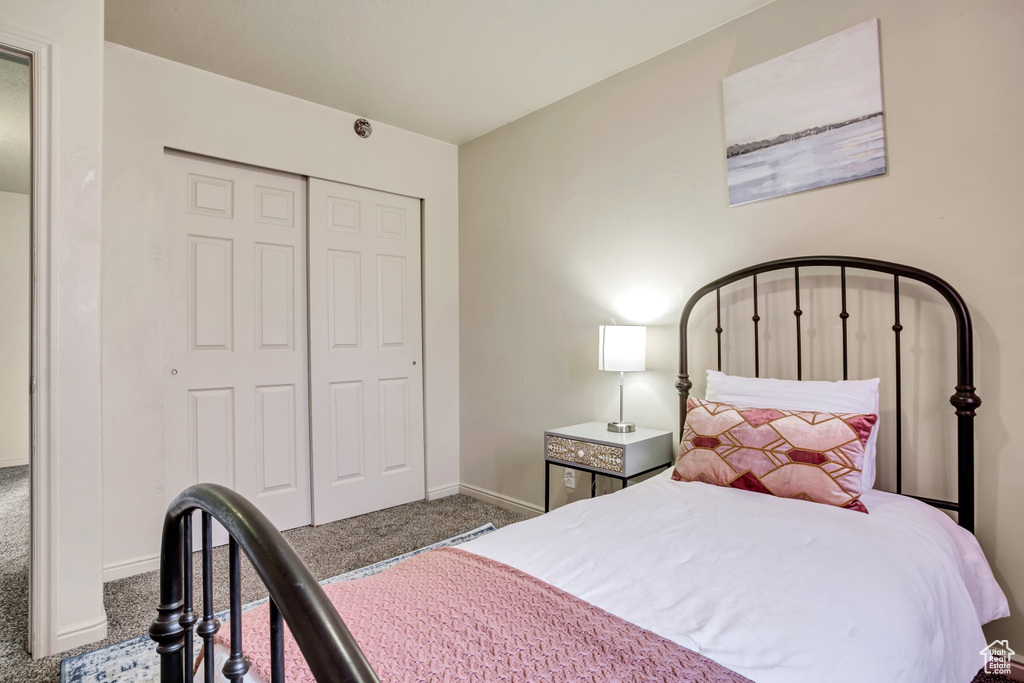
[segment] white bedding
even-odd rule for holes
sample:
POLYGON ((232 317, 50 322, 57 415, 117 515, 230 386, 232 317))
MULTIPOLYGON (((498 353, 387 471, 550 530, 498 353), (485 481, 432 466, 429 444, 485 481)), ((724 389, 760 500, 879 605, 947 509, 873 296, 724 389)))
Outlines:
MULTIPOLYGON (((984 663, 979 651, 986 645, 980 624, 1009 615, 1008 605, 975 538, 938 510, 910 498, 872 490, 861 496, 870 514, 699 483, 672 482, 670 471, 619 492, 559 508, 543 516, 503 528, 458 547, 520 569, 619 616, 700 653, 759 683, 969 682, 984 663)), ((215 647, 216 671, 221 672, 228 649, 215 647)), ((251 671, 243 681, 260 683, 251 671)))
POLYGON ((698 483, 673 482, 668 472, 618 493, 568 505, 535 519, 506 527, 459 547, 516 567, 623 618, 696 651, 760 683, 911 681, 968 683, 984 663, 979 651, 986 645, 980 624, 1009 614, 1007 602, 973 536, 937 510, 910 498, 869 490, 862 498, 870 514, 698 483))

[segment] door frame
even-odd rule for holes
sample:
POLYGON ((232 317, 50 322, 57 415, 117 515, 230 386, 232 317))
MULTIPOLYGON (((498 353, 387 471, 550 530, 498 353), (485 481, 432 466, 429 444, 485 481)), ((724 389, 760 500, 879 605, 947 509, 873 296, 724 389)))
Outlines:
POLYGON ((28 648, 35 658, 52 652, 56 646, 56 536, 52 528, 53 511, 58 501, 57 480, 52 469, 51 450, 56 438, 51 418, 51 396, 56 395, 57 378, 54 372, 57 347, 53 324, 56 319, 57 268, 54 259, 56 200, 53 174, 55 170, 51 119, 55 84, 53 51, 54 43, 0 25, 0 43, 6 48, 25 55, 30 58, 31 124, 30 149, 31 161, 30 219, 31 227, 31 333, 30 442, 30 560, 29 565, 28 648))

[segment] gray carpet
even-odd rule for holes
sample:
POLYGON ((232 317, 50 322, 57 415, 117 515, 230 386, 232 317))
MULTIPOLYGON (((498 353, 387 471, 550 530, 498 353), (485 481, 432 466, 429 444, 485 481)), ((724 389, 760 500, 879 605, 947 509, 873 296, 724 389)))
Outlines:
POLYGON ((14 662, 29 661, 25 650, 28 628, 28 558, 30 523, 29 518, 29 466, 0 468, 0 681, 37 680, 58 680, 22 676, 20 670, 14 667, 14 662))
MULTIPOLYGON (((151 572, 107 583, 104 587, 104 602, 108 619, 108 636, 106 640, 40 660, 32 660, 24 648, 27 629, 28 521, 28 467, 0 469, 0 555, 3 559, 0 568, 0 681, 58 683, 61 659, 134 637, 145 632, 154 616, 158 598, 157 572, 151 572)), ((317 579, 324 579, 402 554, 455 535, 490 521, 498 527, 522 520, 522 516, 463 495, 456 495, 432 501, 420 501, 317 527, 304 527, 288 531, 283 534, 317 579)), ((214 552, 215 609, 227 609, 227 549, 223 546, 214 552)), ((266 593, 248 563, 243 561, 243 603, 264 597, 266 593)), ((197 553, 194 566, 198 586, 199 558, 197 553)))

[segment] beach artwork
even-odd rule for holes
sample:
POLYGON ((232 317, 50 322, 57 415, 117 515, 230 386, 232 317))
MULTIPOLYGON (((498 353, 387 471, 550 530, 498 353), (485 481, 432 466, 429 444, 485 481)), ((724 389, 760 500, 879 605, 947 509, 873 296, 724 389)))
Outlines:
POLYGON ((729 198, 730 206, 878 175, 886 171, 877 17, 777 58, 723 79, 729 198))

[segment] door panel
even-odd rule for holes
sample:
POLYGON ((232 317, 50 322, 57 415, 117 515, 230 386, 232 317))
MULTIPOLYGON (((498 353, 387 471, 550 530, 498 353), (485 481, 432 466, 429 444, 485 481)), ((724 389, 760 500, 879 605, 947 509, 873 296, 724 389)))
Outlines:
POLYGON ((191 478, 194 482, 211 482, 234 488, 234 423, 233 388, 219 389, 189 390, 189 459, 191 478))
POLYGON ((313 458, 313 520, 318 524, 424 498, 425 494, 421 346, 420 201, 411 198, 310 178, 309 183, 310 408, 313 458))
POLYGON ((405 261, 403 257, 377 255, 378 287, 378 325, 379 329, 378 342, 380 348, 403 348, 406 343, 406 318, 407 308, 406 299, 407 287, 405 261))
POLYGON ((293 176, 170 153, 165 156, 165 246, 166 284, 163 317, 164 354, 165 484, 169 496, 196 482, 215 482, 232 488, 247 497, 282 530, 310 523, 306 274, 305 180, 293 176))
POLYGON ((332 451, 330 455, 334 465, 332 483, 347 479, 361 477, 363 473, 363 394, 361 381, 330 383, 332 451))
POLYGON ((408 387, 409 383, 407 378, 380 380, 379 387, 381 434, 381 472, 386 473, 409 467, 410 462, 408 437, 409 405, 408 387))
POLYGON ((297 484, 296 478, 297 454, 295 449, 296 435, 295 412, 295 385, 290 385, 257 387, 257 433, 256 454, 259 471, 259 490, 261 494, 273 491, 294 490, 297 484))
POLYGON ((294 349, 295 314, 294 307, 296 285, 294 271, 295 256, 293 247, 285 245, 262 244, 256 243, 256 258, 255 309, 257 318, 255 327, 256 337, 256 348, 260 350, 277 349, 290 350, 294 349))
POLYGON ((362 301, 361 296, 361 255, 357 252, 328 250, 329 260, 328 285, 328 320, 330 338, 329 342, 331 350, 344 348, 357 349, 361 344, 362 301))
POLYGON ((233 329, 233 241, 229 240, 188 235, 190 261, 188 277, 188 297, 191 350, 230 351, 233 329))

